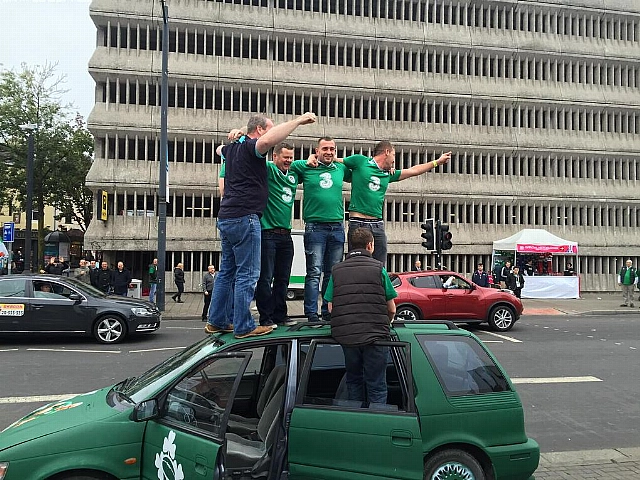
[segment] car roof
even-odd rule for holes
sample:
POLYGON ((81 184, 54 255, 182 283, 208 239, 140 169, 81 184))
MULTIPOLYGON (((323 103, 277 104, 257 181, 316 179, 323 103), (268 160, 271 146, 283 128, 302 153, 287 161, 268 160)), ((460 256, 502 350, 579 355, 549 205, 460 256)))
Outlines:
POLYGON ((400 277, 413 276, 420 276, 443 275, 460 275, 459 273, 449 270, 424 270, 420 271, 398 272, 389 273, 389 275, 396 275, 400 277))

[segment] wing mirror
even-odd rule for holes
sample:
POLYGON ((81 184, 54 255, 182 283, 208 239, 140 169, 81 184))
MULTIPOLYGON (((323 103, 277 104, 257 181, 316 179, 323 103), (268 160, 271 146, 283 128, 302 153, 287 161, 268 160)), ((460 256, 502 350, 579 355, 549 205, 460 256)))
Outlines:
POLYGON ((132 416, 134 421, 139 422, 146 421, 151 419, 157 417, 158 413, 158 403, 156 399, 152 399, 141 402, 135 406, 132 416))
POLYGON ((82 300, 82 296, 80 294, 76 293, 71 293, 68 298, 73 301, 74 301, 78 302, 82 300))

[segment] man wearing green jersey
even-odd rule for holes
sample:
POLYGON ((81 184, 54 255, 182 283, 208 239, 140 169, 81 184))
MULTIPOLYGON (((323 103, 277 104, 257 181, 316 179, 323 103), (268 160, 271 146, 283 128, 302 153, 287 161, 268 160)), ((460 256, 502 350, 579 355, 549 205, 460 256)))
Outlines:
MULTIPOLYGON (((333 266, 342 260, 345 240, 344 217, 343 182, 351 180, 351 172, 341 163, 335 163, 336 146, 335 141, 329 137, 320 138, 316 149, 317 167, 307 164, 307 161, 300 160, 292 163, 290 171, 298 175, 303 187, 303 218, 305 222, 304 240, 306 263, 306 271, 304 297, 304 313, 309 321, 318 321, 318 295, 320 291, 320 278, 323 273, 321 293, 324 296, 333 266)), ((324 320, 329 318, 328 303, 323 298, 321 312, 324 320)))
POLYGON ((436 160, 405 169, 392 171, 395 161, 395 149, 390 141, 381 141, 374 147, 373 158, 357 154, 344 158, 344 165, 348 167, 352 173, 352 185, 351 198, 349 206, 349 225, 348 229, 349 247, 351 251, 351 233, 358 228, 366 228, 372 231, 375 241, 374 258, 382 262, 386 267, 387 247, 387 241, 382 218, 384 199, 389 183, 399 181, 425 173, 449 161, 451 157, 451 152, 444 153, 436 160))
POLYGON ((288 324, 286 297, 294 254, 294 248, 291 236, 291 219, 298 179, 298 175, 289 170, 294 158, 294 148, 291 144, 283 142, 275 146, 273 152, 273 162, 267 162, 267 180, 268 192, 267 205, 260 220, 261 226, 261 266, 260 275, 256 289, 256 303, 260 316, 260 325, 269 327, 273 327, 279 324, 288 324))

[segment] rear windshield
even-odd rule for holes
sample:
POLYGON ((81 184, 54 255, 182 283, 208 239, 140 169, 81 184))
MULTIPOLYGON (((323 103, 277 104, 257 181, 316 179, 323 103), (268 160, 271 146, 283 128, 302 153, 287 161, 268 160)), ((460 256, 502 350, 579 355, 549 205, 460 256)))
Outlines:
POLYGON ((471 395, 507 391, 511 390, 509 384, 498 367, 483 348, 475 339, 468 337, 444 335, 418 335, 417 337, 423 350, 433 367, 445 393, 449 396, 471 395))

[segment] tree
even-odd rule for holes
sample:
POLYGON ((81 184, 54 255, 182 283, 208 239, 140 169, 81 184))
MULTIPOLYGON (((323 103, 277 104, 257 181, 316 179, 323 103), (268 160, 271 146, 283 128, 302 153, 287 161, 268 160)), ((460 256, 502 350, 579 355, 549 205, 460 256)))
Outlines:
MULTIPOLYGON (((71 215, 85 232, 91 219, 92 207, 92 192, 85 187, 85 179, 92 162, 93 140, 81 116, 70 118, 70 106, 61 104, 63 77, 56 76, 55 65, 29 67, 23 64, 21 72, 7 71, 0 72, 0 165, 6 173, 0 176, 0 206, 19 206, 24 210, 26 195, 26 162, 28 133, 19 126, 30 123, 38 126, 33 133, 35 149, 33 183, 33 210, 43 213, 46 205, 53 206, 64 215, 71 215)), ((44 217, 41 213, 37 222, 38 236, 38 262, 43 262, 45 229, 44 217)))

